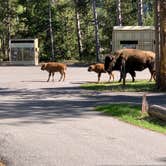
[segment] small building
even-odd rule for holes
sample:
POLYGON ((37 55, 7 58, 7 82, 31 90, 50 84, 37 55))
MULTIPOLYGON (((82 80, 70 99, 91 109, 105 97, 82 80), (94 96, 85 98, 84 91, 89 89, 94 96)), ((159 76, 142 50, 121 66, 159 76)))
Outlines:
POLYGON ((38 65, 39 58, 38 57, 39 52, 38 43, 38 39, 11 39, 9 42, 9 50, 10 48, 9 54, 9 58, 10 64, 17 65, 38 65))
POLYGON ((112 42, 112 50, 113 52, 119 49, 124 48, 132 48, 144 50, 155 51, 155 30, 154 26, 115 26, 113 27, 112 42))

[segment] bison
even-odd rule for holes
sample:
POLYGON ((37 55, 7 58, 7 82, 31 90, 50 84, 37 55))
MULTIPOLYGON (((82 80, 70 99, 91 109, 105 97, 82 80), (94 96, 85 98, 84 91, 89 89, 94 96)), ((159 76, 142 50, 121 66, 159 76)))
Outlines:
POLYGON ((151 77, 149 81, 151 81, 153 77, 155 80, 155 53, 151 51, 147 51, 135 49, 129 49, 125 48, 125 49, 118 50, 113 54, 115 55, 106 56, 105 58, 105 62, 104 67, 107 72, 113 72, 111 71, 116 70, 120 71, 120 78, 119 83, 123 77, 123 85, 125 85, 126 74, 129 73, 130 73, 132 77, 132 79, 133 83, 135 79, 134 78, 136 74, 135 75, 135 71, 141 71, 145 69, 146 68, 148 68, 151 74, 151 77))
MULTIPOLYGON (((100 63, 95 63, 97 64, 93 64, 88 67, 88 70, 89 72, 93 71, 97 73, 98 75, 98 84, 100 82, 100 78, 102 73, 106 73, 105 69, 104 68, 104 64, 100 63)), ((108 72, 109 76, 109 80, 110 82, 112 76, 113 80, 114 82, 114 74, 112 72, 108 72)))
POLYGON ((49 82, 51 76, 52 74, 52 81, 54 81, 54 74, 55 72, 59 72, 61 75, 60 79, 59 80, 60 82, 63 78, 63 82, 65 80, 66 72, 67 67, 66 64, 55 62, 47 62, 49 63, 45 63, 41 65, 41 70, 46 70, 49 74, 47 82, 49 82))

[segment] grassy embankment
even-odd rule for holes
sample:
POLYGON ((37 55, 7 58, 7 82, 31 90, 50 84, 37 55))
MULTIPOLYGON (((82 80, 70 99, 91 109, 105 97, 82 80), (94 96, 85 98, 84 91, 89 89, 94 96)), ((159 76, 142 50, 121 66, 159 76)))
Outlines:
POLYGON ((141 106, 125 104, 110 104, 108 105, 102 106, 98 106, 97 105, 96 110, 101 112, 107 115, 118 118, 118 119, 134 125, 144 128, 148 129, 162 133, 166 134, 166 122, 160 120, 155 118, 150 117, 147 113, 142 114, 141 111, 141 106))
MULTIPOLYGON (((96 110, 99 111, 103 112, 104 114, 112 116, 117 118, 128 123, 141 127, 155 131, 166 134, 166 123, 158 119, 153 118, 149 116, 147 115, 149 114, 141 114, 141 106, 135 106, 127 104, 112 104, 110 105, 100 106, 96 107, 96 110)), ((83 88, 89 90, 100 91, 119 92, 155 92, 155 82, 149 82, 146 80, 138 80, 140 81, 131 82, 127 81, 125 86, 122 85, 122 83, 115 82, 111 83, 87 83, 80 86, 83 88)))

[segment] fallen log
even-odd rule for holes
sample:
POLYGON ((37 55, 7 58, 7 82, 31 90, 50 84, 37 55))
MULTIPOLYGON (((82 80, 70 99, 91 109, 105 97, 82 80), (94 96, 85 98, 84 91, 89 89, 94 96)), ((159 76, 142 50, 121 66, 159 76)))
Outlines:
POLYGON ((155 117, 162 120, 166 121, 166 107, 164 107, 157 105, 151 105, 148 110, 148 114, 153 117, 155 117))

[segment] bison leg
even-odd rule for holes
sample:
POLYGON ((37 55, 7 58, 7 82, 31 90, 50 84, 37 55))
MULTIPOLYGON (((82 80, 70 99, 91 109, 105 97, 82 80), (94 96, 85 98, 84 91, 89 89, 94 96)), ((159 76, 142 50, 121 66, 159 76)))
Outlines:
POLYGON ((149 82, 153 81, 152 80, 152 79, 156 80, 156 74, 153 70, 153 72, 149 72, 151 73, 151 78, 150 76, 149 82))
POLYGON ((60 71, 61 77, 60 76, 59 83, 62 79, 62 77, 64 82, 65 78, 66 75, 64 71, 60 71))
POLYGON ((98 84, 100 81, 101 73, 98 73, 98 84))
POLYGON ((126 73, 126 69, 125 65, 126 67, 125 59, 122 59, 122 65, 121 72, 123 80, 123 85, 125 85, 126 73))
POLYGON ((110 82, 111 78, 112 78, 114 82, 114 75, 111 71, 111 73, 107 73, 109 74, 109 78, 108 82, 110 82))
POLYGON ((150 80, 149 78, 149 82, 153 80, 152 79, 156 80, 155 75, 156 77, 156 74, 154 68, 155 68, 154 65, 155 65, 153 61, 152 63, 149 64, 148 68, 151 75, 150 80))
POLYGON ((54 81, 54 73, 52 73, 52 81, 54 81))
POLYGON ((125 85, 126 73, 123 73, 123 85, 125 85))
POLYGON ((61 76, 59 80, 59 82, 62 80, 63 76, 63 72, 60 72, 61 76))
POLYGON ((132 78, 132 82, 136 81, 135 80, 135 78, 134 78, 136 75, 135 71, 131 71, 129 72, 132 78))
POLYGON ((51 72, 49 72, 49 74, 47 82, 49 82, 51 76, 51 72))
POLYGON ((155 81, 156 81, 156 72, 154 71, 152 76, 155 81))
POLYGON ((120 72, 120 78, 118 82, 121 82, 122 78, 123 80, 123 85, 125 85, 126 73, 124 69, 122 68, 120 72))
POLYGON ((63 77, 64 75, 63 82, 65 80, 66 74, 67 73, 63 72, 63 77))
POLYGON ((118 82, 121 82, 122 78, 122 72, 120 72, 120 78, 118 82))
POLYGON ((151 73, 151 76, 149 80, 149 82, 151 82, 153 77, 151 73))
POLYGON ((149 80, 149 82, 153 80, 152 79, 156 80, 156 73, 153 68, 149 68, 149 69, 151 76, 149 80))
POLYGON ((132 78, 132 82, 135 82, 135 79, 133 75, 132 78))

